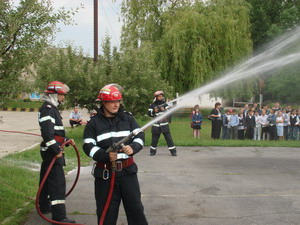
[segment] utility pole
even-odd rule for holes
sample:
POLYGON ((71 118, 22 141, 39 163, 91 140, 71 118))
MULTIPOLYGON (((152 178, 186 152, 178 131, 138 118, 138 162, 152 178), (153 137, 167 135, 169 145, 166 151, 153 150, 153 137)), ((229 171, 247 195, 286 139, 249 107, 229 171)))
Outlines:
POLYGON ((94 0, 94 61, 95 63, 98 59, 98 0, 94 0))

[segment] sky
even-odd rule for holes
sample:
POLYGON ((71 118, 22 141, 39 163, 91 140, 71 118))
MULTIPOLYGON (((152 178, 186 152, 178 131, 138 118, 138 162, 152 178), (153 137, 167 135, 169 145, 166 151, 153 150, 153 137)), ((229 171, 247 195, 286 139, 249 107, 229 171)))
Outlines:
MULTIPOLYGON (((80 8, 78 13, 74 17, 74 22, 78 25, 67 26, 59 23, 59 27, 61 30, 61 32, 57 34, 56 39, 54 43, 57 44, 71 43, 75 46, 82 47, 84 52, 89 54, 89 55, 93 56, 94 34, 94 16, 93 14, 94 0, 52 0, 53 4, 55 8, 63 7, 67 9, 79 7, 83 4, 83 8, 80 8)), ((98 0, 98 26, 99 48, 99 52, 101 55, 101 44, 104 38, 106 31, 111 38, 111 45, 119 47, 120 43, 120 38, 122 23, 120 12, 121 6, 120 7, 121 0, 117 0, 113 2, 112 0, 98 0)))
MULTIPOLYGON (((69 26, 71 25, 58 24, 58 26, 61 30, 61 32, 57 33, 56 38, 54 42, 55 45, 65 45, 66 43, 70 43, 74 46, 83 48, 84 53, 88 54, 93 57, 94 31, 93 33, 94 25, 94 20, 93 11, 94 0, 51 0, 55 9, 63 7, 67 10, 69 9, 83 6, 73 18, 75 25, 69 26)), ((99 52, 101 55, 101 44, 104 38, 106 31, 111 38, 111 45, 119 47, 120 43, 120 38, 122 23, 120 12, 121 6, 121 0, 98 0, 98 22, 99 52)), ((17 5, 20 0, 12 0, 17 5)))

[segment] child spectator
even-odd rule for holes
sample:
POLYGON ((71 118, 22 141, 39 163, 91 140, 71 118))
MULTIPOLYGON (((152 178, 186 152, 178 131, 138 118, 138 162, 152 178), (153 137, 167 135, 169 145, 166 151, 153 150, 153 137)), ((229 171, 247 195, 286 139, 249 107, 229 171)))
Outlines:
POLYGON ((202 122, 204 119, 199 109, 199 107, 196 107, 194 108, 195 112, 193 115, 192 119, 193 125, 193 134, 194 138, 199 138, 200 136, 200 131, 202 122))
POLYGON ((283 135, 285 140, 288 140, 289 138, 289 120, 290 118, 289 114, 286 109, 283 109, 282 112, 282 114, 284 121, 283 125, 284 133, 283 135))
POLYGON ((259 115, 259 111, 255 111, 255 116, 254 114, 255 120, 254 136, 254 140, 260 140, 261 138, 261 125, 262 127, 261 120, 261 116, 259 115))
POLYGON ((239 122, 238 129, 238 139, 243 140, 244 138, 244 129, 245 131, 244 121, 243 110, 241 110, 238 115, 239 122))
POLYGON ((230 116, 228 126, 231 139, 238 139, 238 131, 239 119, 235 109, 232 110, 232 115, 230 116))
POLYGON ((260 122, 262 126, 262 132, 261 136, 262 140, 269 140, 269 126, 268 115, 266 113, 266 109, 264 109, 263 108, 261 117, 260 122))
POLYGON ((276 126, 278 139, 282 141, 283 139, 284 141, 283 136, 283 129, 284 119, 282 115, 282 111, 280 110, 277 111, 276 120, 276 126))
POLYGON ((275 140, 277 137, 276 122, 276 117, 274 109, 271 109, 270 112, 269 116, 268 114, 268 119, 267 119, 269 123, 269 132, 270 136, 269 140, 275 140))
POLYGON ((290 117, 290 132, 289 139, 292 140, 297 140, 298 132, 299 117, 297 116, 296 111, 297 110, 293 109, 291 114, 290 117))
POLYGON ((226 113, 222 115, 222 139, 229 139, 230 137, 230 135, 228 127, 228 123, 230 119, 231 114, 229 109, 226 109, 225 112, 226 113))
POLYGON ((255 119, 254 114, 253 116, 253 112, 250 108, 250 110, 248 110, 248 114, 245 119, 245 124, 246 134, 246 138, 252 140, 253 140, 254 136, 255 119))

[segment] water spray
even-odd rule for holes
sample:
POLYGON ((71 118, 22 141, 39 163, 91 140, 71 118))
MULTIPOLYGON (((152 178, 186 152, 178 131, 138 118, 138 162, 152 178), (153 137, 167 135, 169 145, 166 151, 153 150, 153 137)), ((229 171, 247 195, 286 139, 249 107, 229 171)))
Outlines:
MULTIPOLYGON (((291 48, 295 43, 300 41, 300 27, 297 27, 295 30, 284 35, 283 35, 274 41, 262 52, 253 57, 246 61, 238 65, 218 79, 208 84, 193 90, 167 103, 170 103, 176 102, 177 104, 162 115, 157 117, 146 124, 138 130, 134 130, 129 136, 121 140, 117 143, 115 145, 119 146, 127 141, 132 138, 140 132, 144 132, 146 130, 155 123, 160 120, 170 115, 176 111, 186 106, 186 99, 208 93, 217 88, 226 86, 240 80, 261 74, 273 72, 285 66, 289 65, 298 61, 300 61, 300 53, 291 53, 283 54, 282 51, 291 48), (179 102, 183 103, 180 106, 178 103, 179 102)), ((113 148, 109 148, 107 152, 113 151, 113 148)))

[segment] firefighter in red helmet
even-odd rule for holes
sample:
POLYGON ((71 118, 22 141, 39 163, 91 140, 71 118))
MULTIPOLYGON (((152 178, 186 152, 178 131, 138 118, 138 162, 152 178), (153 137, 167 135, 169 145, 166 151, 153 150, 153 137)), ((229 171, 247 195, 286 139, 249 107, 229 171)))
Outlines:
MULTIPOLYGON (((168 148, 172 156, 177 156, 177 151, 172 138, 169 127, 169 122, 167 117, 165 117, 153 124, 151 129, 152 135, 152 140, 150 148, 150 156, 154 156, 156 154, 157 150, 157 144, 161 134, 162 132, 164 136, 168 146, 168 148)), ((159 90, 154 93, 154 97, 155 97, 154 101, 149 107, 148 111, 148 115, 151 117, 156 117, 161 116, 171 107, 165 102, 164 97, 164 92, 159 90)))
MULTIPOLYGON (((65 164, 64 155, 60 148, 60 145, 67 140, 64 129, 61 116, 58 110, 58 105, 64 103, 65 97, 69 90, 68 86, 58 81, 53 81, 48 84, 43 97, 44 102, 39 111, 39 123, 43 140, 40 145, 42 161, 40 173, 40 183, 43 178, 54 156, 57 158, 49 174, 39 198, 39 205, 40 209, 43 214, 52 212, 52 220, 67 223, 75 223, 75 221, 67 218, 66 213, 65 201, 66 187, 66 182, 63 167, 65 164)), ((71 144, 75 144, 73 139, 71 144)))
POLYGON ((100 91, 96 101, 101 101, 101 106, 98 110, 97 114, 91 118, 84 131, 84 140, 83 149, 85 153, 95 161, 95 167, 93 173, 95 180, 94 185, 97 210, 98 223, 99 223, 106 201, 110 186, 111 162, 116 160, 117 168, 115 182, 113 192, 112 199, 105 217, 104 224, 109 225, 115 225, 117 221, 120 202, 122 201, 126 213, 128 224, 133 225, 144 225, 148 224, 144 213, 144 208, 141 199, 141 194, 137 174, 137 166, 134 161, 133 156, 143 148, 144 142, 144 132, 138 134, 125 143, 123 147, 117 152, 112 152, 106 153, 106 150, 115 143, 128 136, 131 132, 139 127, 132 115, 120 108, 122 97, 121 87, 116 84, 110 84, 103 87, 100 91))

